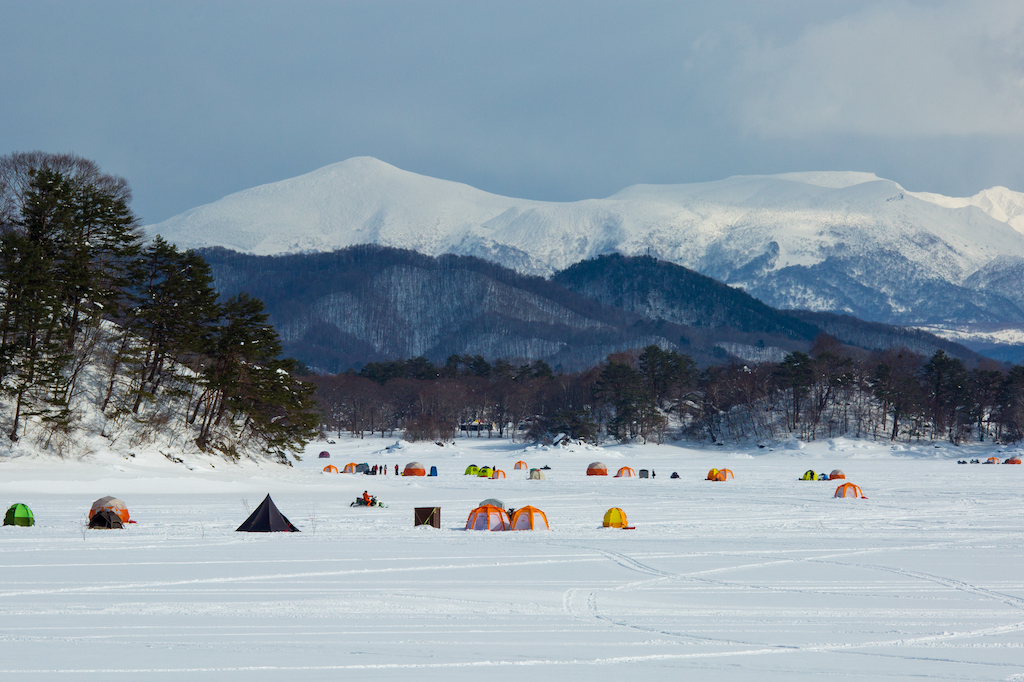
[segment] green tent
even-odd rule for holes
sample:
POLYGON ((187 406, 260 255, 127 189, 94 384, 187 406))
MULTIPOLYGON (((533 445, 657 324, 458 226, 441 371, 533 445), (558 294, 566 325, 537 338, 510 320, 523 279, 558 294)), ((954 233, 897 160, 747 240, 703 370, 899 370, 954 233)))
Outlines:
POLYGON ((477 476, 482 477, 490 478, 493 474, 493 470, 490 466, 486 466, 478 469, 477 476))
POLYGON ((817 474, 813 470, 809 470, 802 476, 801 480, 817 480, 817 474))
POLYGON ((34 517, 32 511, 25 505, 20 503, 12 504, 5 514, 3 525, 34 526, 34 517))
POLYGON ((470 475, 475 476, 479 474, 479 468, 475 464, 471 464, 465 471, 465 475, 470 475))

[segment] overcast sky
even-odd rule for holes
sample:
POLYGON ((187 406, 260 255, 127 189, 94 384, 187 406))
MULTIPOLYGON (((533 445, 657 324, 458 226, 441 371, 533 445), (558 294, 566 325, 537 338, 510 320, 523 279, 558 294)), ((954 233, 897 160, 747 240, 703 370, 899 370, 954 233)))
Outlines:
POLYGON ((34 149, 76 152, 129 179, 135 191, 134 209, 149 224, 235 191, 297 175, 353 156, 370 155, 410 171, 460 181, 497 193, 534 199, 565 200, 607 196, 630 184, 711 181, 732 175, 812 170, 869 170, 912 189, 964 196, 997 184, 1024 191, 1024 3, 804 1, 706 2, 381 2, 61 2, 0 0, 0 153, 34 149))

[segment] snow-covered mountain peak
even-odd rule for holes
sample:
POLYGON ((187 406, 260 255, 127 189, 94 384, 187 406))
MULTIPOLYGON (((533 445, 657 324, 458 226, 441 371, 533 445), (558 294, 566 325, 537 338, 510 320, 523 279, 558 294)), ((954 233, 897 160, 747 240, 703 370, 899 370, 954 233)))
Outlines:
MULTIPOLYGON (((147 228, 184 248, 219 246, 260 255, 335 250, 363 243, 411 249, 430 255, 449 253, 478 256, 530 274, 546 275, 588 258, 615 252, 632 255, 648 253, 744 288, 773 305, 849 312, 884 321, 918 318, 920 308, 952 309, 951 315, 978 316, 978 301, 940 301, 936 292, 923 297, 909 294, 915 283, 942 282, 956 288, 999 255, 1024 258, 1024 194, 996 187, 965 200, 907 191, 896 183, 865 172, 815 172, 731 177, 720 181, 688 184, 630 186, 607 198, 570 202, 549 202, 503 197, 464 184, 411 173, 370 157, 357 157, 290 179, 242 191, 147 228)), ((981 307, 1006 307, 999 301, 981 307)))

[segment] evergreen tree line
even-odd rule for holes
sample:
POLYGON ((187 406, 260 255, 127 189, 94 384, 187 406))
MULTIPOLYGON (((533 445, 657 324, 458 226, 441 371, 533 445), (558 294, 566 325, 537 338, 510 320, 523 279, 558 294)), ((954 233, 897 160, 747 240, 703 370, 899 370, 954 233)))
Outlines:
POLYGON ((236 454, 240 448, 255 447, 281 456, 285 449, 302 444, 317 431, 311 386, 291 378, 294 362, 280 359, 281 346, 259 300, 240 294, 220 303, 208 265, 196 252, 181 251, 159 238, 144 244, 136 219, 129 208, 130 193, 124 180, 101 173, 94 163, 75 157, 34 153, 0 156, 0 387, 11 406, 4 427, 11 442, 31 431, 43 445, 63 451, 90 413, 89 405, 103 414, 102 434, 113 439, 126 434, 134 446, 162 431, 177 429, 201 449, 236 454))
POLYGON ((1005 369, 993 361, 971 369, 939 349, 929 359, 904 348, 871 353, 845 347, 823 333, 815 341, 809 353, 792 352, 779 363, 713 365, 702 370, 685 354, 651 345, 639 351, 611 354, 601 365, 576 373, 553 373, 545 363, 517 364, 502 359, 491 363, 481 356, 453 356, 439 366, 422 357, 401 361, 371 363, 356 371, 313 378, 323 423, 330 429, 355 435, 404 433, 408 439, 449 440, 459 435, 548 440, 560 434, 585 441, 690 439, 711 442, 752 441, 761 444, 792 437, 808 440, 843 436, 904 442, 926 440, 1015 442, 1024 438, 1024 365, 1005 369))

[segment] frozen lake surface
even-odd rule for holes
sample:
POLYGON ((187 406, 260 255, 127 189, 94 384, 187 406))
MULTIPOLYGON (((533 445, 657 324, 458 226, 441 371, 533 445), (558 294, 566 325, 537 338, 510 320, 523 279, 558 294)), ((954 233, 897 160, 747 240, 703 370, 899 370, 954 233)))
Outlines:
POLYGON ((905 446, 837 439, 786 450, 659 446, 539 448, 486 439, 460 439, 454 448, 422 443, 384 451, 393 440, 348 440, 311 444, 295 468, 197 459, 178 465, 153 452, 130 459, 103 452, 87 463, 28 458, 0 462, 0 504, 24 502, 34 510, 37 526, 0 531, 0 678, 24 680, 339 680, 619 679, 638 672, 649 679, 752 680, 849 679, 1024 680, 1023 466, 957 465, 955 460, 1009 455, 1006 447, 905 446), (546 511, 551 532, 463 532, 468 511, 488 496, 546 511), (352 461, 403 465, 413 459, 439 468, 438 478, 322 474, 322 466, 352 461), (233 532, 267 493, 302 533, 247 534, 233 532), (124 530, 83 530, 90 503, 105 494, 123 498, 137 523, 124 530), (833 499, 836 483, 796 480, 807 469, 841 469, 870 499, 833 499), (657 471, 654 480, 586 477, 586 464, 595 460, 657 471), (412 526, 413 507, 441 506, 442 529, 412 526), (602 529, 603 512, 614 505, 625 510, 635 530, 602 529), (461 475, 468 463, 499 466, 509 478, 491 481, 461 475), (511 467, 517 459, 551 467, 544 481, 530 481, 511 467), (384 509, 351 508, 348 503, 366 488, 390 505, 384 509), (729 467, 737 478, 727 482, 703 481, 710 467, 729 467))

